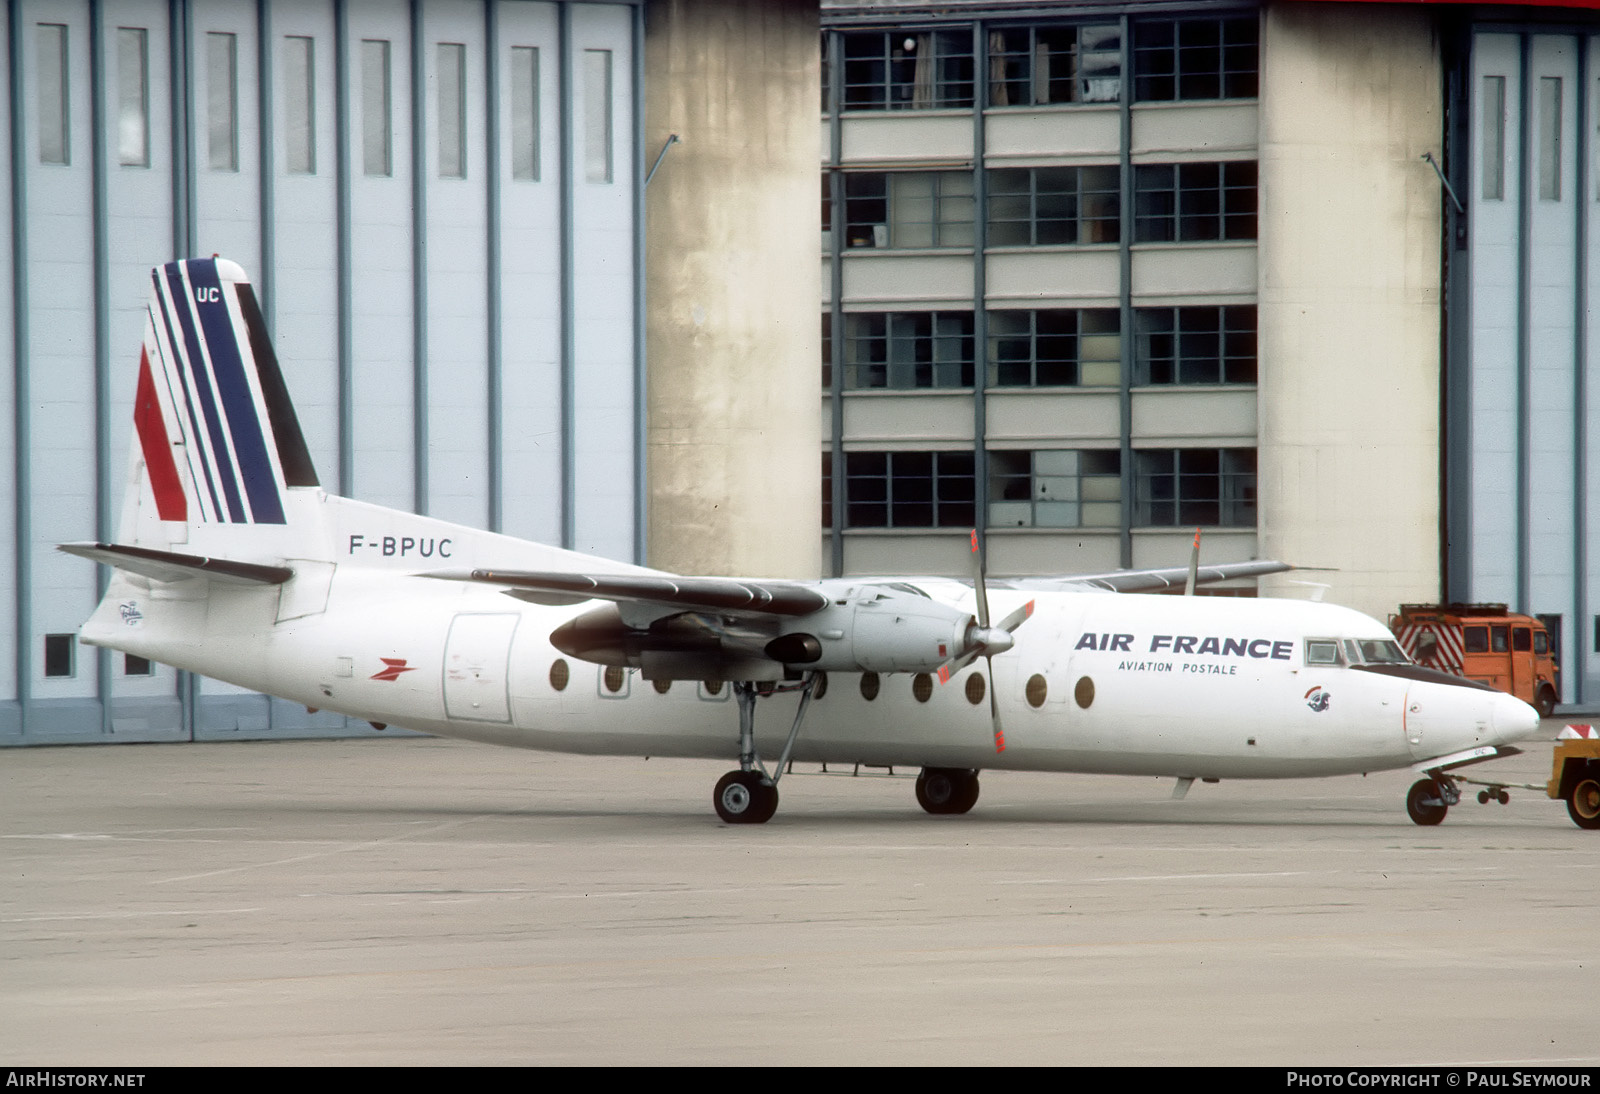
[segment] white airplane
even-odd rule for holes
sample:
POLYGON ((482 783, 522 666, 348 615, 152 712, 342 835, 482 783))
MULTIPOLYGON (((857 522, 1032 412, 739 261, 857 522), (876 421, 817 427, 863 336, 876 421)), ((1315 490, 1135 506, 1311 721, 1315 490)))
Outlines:
MULTIPOLYGON (((321 489, 248 279, 235 263, 194 258, 155 269, 138 380, 130 471, 117 543, 66 543, 61 549, 114 567, 104 598, 81 632, 82 639, 282 698, 385 725, 504 745, 578 753, 739 759, 713 790, 715 811, 728 823, 764 823, 776 811, 778 782, 793 761, 919 768, 917 799, 929 813, 965 813, 977 801, 981 769, 1171 776, 1180 798, 1196 779, 1326 776, 1413 767, 1422 775, 1406 799, 1413 821, 1436 825, 1459 799, 1453 768, 1506 754, 1539 723, 1533 708, 1509 695, 1410 664, 1385 626, 1350 609, 1307 601, 1126 595, 1182 582, 1183 568, 1004 582, 893 578, 798 581, 675 576, 330 495, 321 489), (757 703, 780 719, 756 728, 757 703)), ((1276 562, 1189 568, 1189 584, 1288 569, 1276 562)))

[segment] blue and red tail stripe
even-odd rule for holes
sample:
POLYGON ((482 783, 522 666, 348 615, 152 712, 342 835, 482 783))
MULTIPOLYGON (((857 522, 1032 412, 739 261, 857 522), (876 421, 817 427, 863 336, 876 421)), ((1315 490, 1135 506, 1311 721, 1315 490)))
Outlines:
POLYGON ((183 519, 189 510, 160 402, 162 388, 170 401, 173 423, 185 439, 184 449, 192 482, 204 481, 204 493, 194 508, 199 519, 235 523, 282 524, 286 521, 281 486, 317 486, 315 472, 249 284, 223 281, 214 258, 170 263, 153 272, 150 337, 142 366, 136 421, 161 519, 183 519))

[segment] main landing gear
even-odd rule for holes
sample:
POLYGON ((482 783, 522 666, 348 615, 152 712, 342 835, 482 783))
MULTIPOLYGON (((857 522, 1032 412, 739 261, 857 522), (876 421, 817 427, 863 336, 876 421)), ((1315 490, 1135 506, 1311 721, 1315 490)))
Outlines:
POLYGON ((801 691, 801 697, 792 727, 777 765, 769 772, 756 753, 753 731, 755 705, 759 694, 756 683, 735 681, 732 686, 739 711, 739 770, 728 772, 717 782, 713 795, 713 804, 720 818, 728 824, 758 824, 767 822, 775 813, 779 800, 777 784, 791 754, 818 678, 817 673, 807 673, 803 683, 770 691, 801 691))
POLYGON ((916 781, 916 797, 923 809, 930 814, 964 814, 972 808, 979 796, 978 772, 971 769, 923 768, 916 781))

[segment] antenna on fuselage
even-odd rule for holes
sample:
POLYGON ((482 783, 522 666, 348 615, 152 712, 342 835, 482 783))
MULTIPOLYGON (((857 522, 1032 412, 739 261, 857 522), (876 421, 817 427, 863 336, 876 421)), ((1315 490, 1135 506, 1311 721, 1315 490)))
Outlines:
POLYGON ((1201 533, 1201 529, 1197 527, 1195 533, 1188 574, 1184 593, 1185 597, 1194 595, 1197 582, 1201 533))

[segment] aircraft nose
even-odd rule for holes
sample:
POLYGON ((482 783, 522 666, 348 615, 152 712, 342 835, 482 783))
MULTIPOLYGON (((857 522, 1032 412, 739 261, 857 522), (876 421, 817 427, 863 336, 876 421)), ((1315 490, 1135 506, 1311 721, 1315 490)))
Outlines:
POLYGON ((1507 743, 1527 738, 1537 730, 1540 722, 1538 712, 1530 705, 1511 695, 1502 694, 1495 697, 1492 715, 1496 740, 1501 743, 1507 743))

